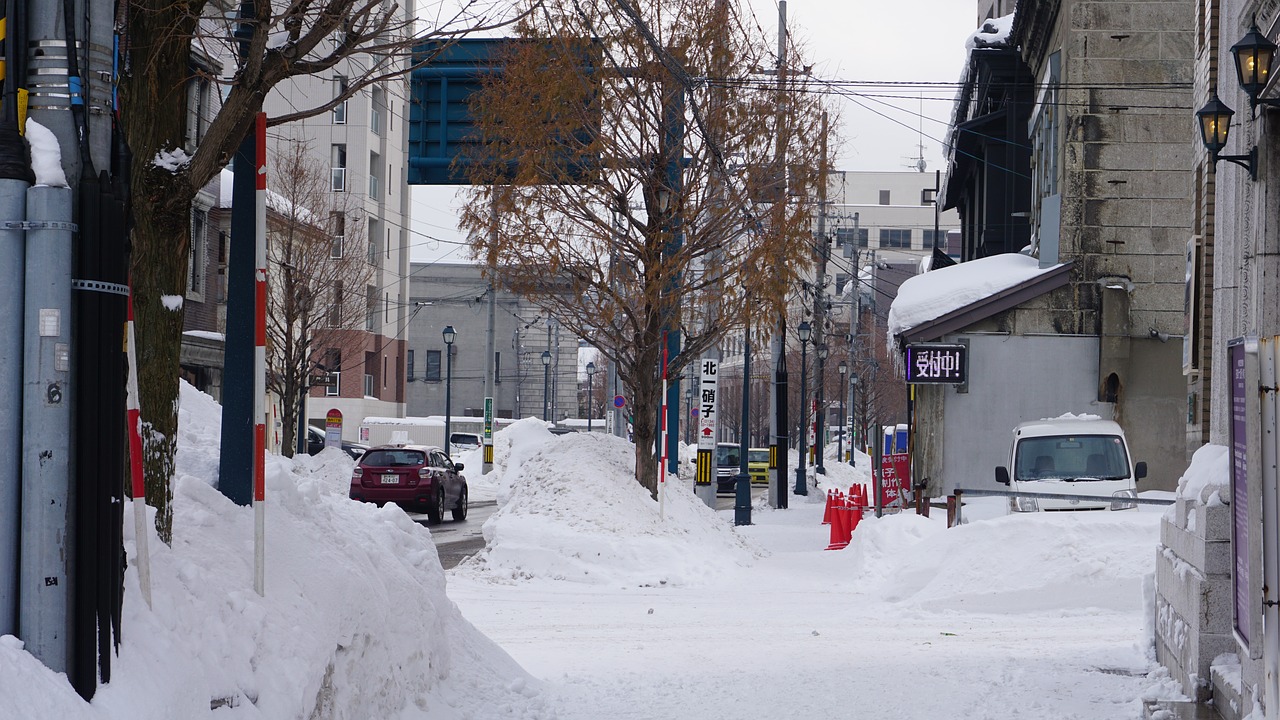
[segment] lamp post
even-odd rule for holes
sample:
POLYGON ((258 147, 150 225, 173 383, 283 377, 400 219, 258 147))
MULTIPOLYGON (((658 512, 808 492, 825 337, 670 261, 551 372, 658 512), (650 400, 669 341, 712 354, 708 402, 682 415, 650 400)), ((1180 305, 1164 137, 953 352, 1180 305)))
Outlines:
POLYGON ((685 435, 684 441, 687 446, 691 443, 691 429, 694 424, 693 415, 693 405, 692 401, 693 395, 693 385, 696 379, 691 379, 689 385, 685 388, 686 410, 685 435))
MULTIPOLYGON (((1249 95, 1251 114, 1256 114, 1256 107, 1260 105, 1271 107, 1280 106, 1280 99, 1260 97, 1270 78, 1270 72, 1277 46, 1258 30, 1256 16, 1249 32, 1230 49, 1235 63, 1238 85, 1249 95)), ((1210 100, 1196 114, 1203 145, 1210 153, 1213 165, 1221 159, 1245 167, 1253 180, 1257 180, 1257 160, 1258 150, 1256 145, 1245 154, 1231 155, 1220 155, 1221 150, 1226 146, 1231 121, 1234 111, 1219 99, 1215 89, 1211 93, 1210 100)))
POLYGON ((848 424, 845 412, 845 397, 847 393, 845 383, 845 379, 848 367, 846 362, 842 360, 838 365, 838 372, 840 379, 840 431, 838 437, 838 456, 843 463, 843 452, 844 438, 848 431, 848 424))
MULTIPOLYGON (((849 413, 851 420, 856 417, 857 411, 856 396, 859 377, 856 372, 851 374, 850 379, 850 395, 851 393, 849 413)), ((852 421, 853 431, 850 437, 850 456, 849 463, 851 467, 855 467, 855 457, 856 459, 854 440, 855 437, 860 437, 859 428, 856 421, 852 421)))
POLYGON ((815 441, 816 473, 825 474, 824 456, 825 448, 825 361, 829 351, 825 343, 816 347, 816 352, 818 359, 816 376, 817 384, 815 411, 815 441))
POLYGON ((805 404, 808 398, 807 385, 807 346, 811 333, 811 325, 806 321, 802 321, 797 328, 797 335, 801 342, 802 357, 801 374, 801 422, 799 459, 796 471, 794 493, 798 495, 807 495, 807 477, 806 464, 807 442, 807 411, 805 404))
POLYGON ((586 369, 588 377, 588 392, 586 406, 588 425, 588 432, 592 431, 592 423, 593 381, 593 377, 596 371, 595 362, 588 362, 586 369))
POLYGON ((446 454, 452 453, 451 432, 451 386, 452 364, 452 346, 457 334, 452 326, 448 325, 443 329, 442 334, 446 349, 446 396, 444 441, 446 454))
POLYGON ((544 368, 544 389, 543 420, 549 422, 549 368, 551 361, 551 356, 549 350, 544 350, 541 354, 540 358, 544 368))

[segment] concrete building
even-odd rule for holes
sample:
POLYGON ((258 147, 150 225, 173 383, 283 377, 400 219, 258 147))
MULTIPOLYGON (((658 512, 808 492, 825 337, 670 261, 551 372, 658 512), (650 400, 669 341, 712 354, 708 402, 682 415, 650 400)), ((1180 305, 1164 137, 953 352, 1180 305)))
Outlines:
MULTIPOLYGON (((334 354, 330 348, 315 348, 317 355, 337 358, 336 386, 313 388, 306 415, 311 422, 322 422, 329 409, 336 408, 344 414, 343 438, 354 440, 361 419, 368 416, 397 417, 405 415, 406 335, 411 307, 407 305, 410 249, 409 236, 410 197, 406 169, 408 76, 381 81, 359 91, 326 113, 272 128, 268 152, 279 152, 285 142, 305 142, 312 157, 328 170, 331 193, 346 193, 352 217, 332 218, 335 253, 359 253, 373 268, 372 278, 365 288, 332 288, 335 293, 356 293, 366 298, 366 321, 357 350, 334 354), (363 227, 360 237, 347 236, 344 227, 363 227)), ((280 84, 267 98, 264 107, 269 115, 280 116, 347 92, 351 81, 368 71, 369 58, 353 57, 318 75, 295 77, 280 84)), ((411 13, 412 3, 400 7, 399 13, 411 13)), ((408 64, 408 57, 388 60, 408 64)))
MULTIPOLYGON (((413 263, 409 291, 410 312, 407 323, 407 414, 411 416, 443 416, 445 412, 447 363, 442 329, 452 325, 454 332, 451 397, 452 415, 483 417, 486 338, 488 319, 488 284, 479 265, 413 263)), ((499 289, 496 296, 494 378, 495 418, 544 417, 553 422, 578 417, 578 341, 529 301, 499 289), (551 361, 545 368, 540 357, 547 350, 551 361)))
POLYGON ((1234 45, 1274 45, 1280 36, 1280 5, 1254 0, 1210 0, 1196 5, 1187 42, 1194 56, 1194 102, 1183 113, 1184 124, 1196 124, 1196 110, 1210 111, 1213 98, 1235 115, 1216 124, 1231 131, 1220 146, 1210 147, 1211 134, 1196 137, 1187 164, 1193 174, 1192 227, 1183 238, 1185 278, 1182 370, 1185 376, 1185 429, 1188 447, 1208 479, 1202 492, 1179 497, 1175 511, 1163 521, 1157 571, 1157 657, 1190 698, 1207 703, 1224 719, 1280 717, 1280 615, 1276 605, 1278 528, 1275 417, 1277 398, 1272 368, 1280 330, 1280 259, 1274 251, 1280 240, 1275 184, 1280 183, 1280 137, 1275 120, 1276 92, 1266 57, 1253 64, 1263 76, 1256 86, 1243 85, 1237 67, 1250 68, 1232 55, 1234 45))
POLYGON ((992 469, 1006 459, 1010 429, 1019 422, 1071 412, 1095 414, 1125 424, 1136 459, 1147 461, 1152 472, 1141 489, 1173 489, 1188 464, 1184 442, 1185 394, 1179 343, 1168 342, 1182 327, 1184 248, 1191 226, 1191 138, 1186 127, 1193 52, 1189 42, 1195 3, 1190 0, 1135 4, 1103 11, 1101 4, 1047 0, 1019 0, 1012 24, 991 23, 975 33, 948 143, 949 171, 941 206, 959 210, 962 262, 1022 250, 1049 271, 994 298, 984 298, 941 318, 900 332, 898 343, 943 342, 969 345, 970 381, 965 385, 916 386, 913 476, 937 496, 958 486, 996 488, 992 469))

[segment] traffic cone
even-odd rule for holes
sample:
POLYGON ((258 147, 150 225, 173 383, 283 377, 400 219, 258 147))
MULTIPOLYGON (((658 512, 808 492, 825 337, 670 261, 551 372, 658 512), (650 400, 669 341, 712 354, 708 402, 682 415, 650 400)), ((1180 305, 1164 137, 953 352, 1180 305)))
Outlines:
POLYGON ((821 524, 827 525, 831 524, 831 518, 833 505, 835 501, 835 490, 829 489, 827 492, 826 503, 823 518, 821 524))
POLYGON ((849 525, 849 533, 850 539, 853 532, 862 519, 865 505, 865 501, 860 500, 852 506, 850 510, 849 525))
POLYGON ((844 511, 837 505, 832 507, 832 520, 830 524, 830 528, 829 545, 824 549, 829 550, 837 550, 842 549, 848 544, 844 539, 842 516, 844 511))

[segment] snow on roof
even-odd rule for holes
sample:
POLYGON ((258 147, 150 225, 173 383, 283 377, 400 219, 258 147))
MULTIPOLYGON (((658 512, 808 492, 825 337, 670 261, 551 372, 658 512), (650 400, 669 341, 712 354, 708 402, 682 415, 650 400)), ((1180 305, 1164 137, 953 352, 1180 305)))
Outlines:
POLYGON ((1041 269, 1038 259, 1015 253, 1007 253, 962 263, 911 277, 900 286, 888 313, 888 337, 891 346, 894 337, 915 327, 1048 272, 1059 265, 1041 269))
POLYGON ((981 27, 972 34, 966 42, 966 47, 971 50, 975 48, 1000 47, 1007 47, 1014 20, 1014 13, 1000 17, 986 20, 981 27))

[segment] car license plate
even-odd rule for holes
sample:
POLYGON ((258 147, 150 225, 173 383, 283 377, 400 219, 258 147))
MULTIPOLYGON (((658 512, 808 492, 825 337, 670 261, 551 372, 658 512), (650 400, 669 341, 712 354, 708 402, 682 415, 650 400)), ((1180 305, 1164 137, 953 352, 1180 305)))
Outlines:
POLYGON ((381 476, 381 484, 399 484, 399 476, 395 474, 389 474, 381 476))

